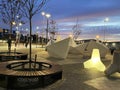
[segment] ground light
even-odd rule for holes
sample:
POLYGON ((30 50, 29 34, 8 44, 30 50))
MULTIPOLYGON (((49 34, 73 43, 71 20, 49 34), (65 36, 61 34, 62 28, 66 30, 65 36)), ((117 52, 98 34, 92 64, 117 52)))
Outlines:
POLYGON ((92 54, 92 55, 91 59, 85 62, 84 65, 85 68, 95 68, 99 70, 100 71, 104 71, 105 69, 105 67, 103 63, 101 62, 100 57, 99 49, 93 49, 92 54))

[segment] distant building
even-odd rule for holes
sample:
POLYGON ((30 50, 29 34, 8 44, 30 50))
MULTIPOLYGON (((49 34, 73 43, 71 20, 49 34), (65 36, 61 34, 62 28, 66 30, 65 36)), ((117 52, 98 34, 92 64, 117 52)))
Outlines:
MULTIPOLYGON (((0 39, 7 39, 9 35, 9 29, 2 28, 4 29, 0 28, 0 39)), ((14 29, 12 32, 11 38, 12 36, 12 39, 15 39, 16 33, 14 29)))
MULTIPOLYGON (((86 43, 92 40, 93 41, 98 41, 95 39, 84 39, 82 40, 76 40, 74 41, 78 44, 86 43)), ((101 42, 100 39, 99 42, 101 42)))

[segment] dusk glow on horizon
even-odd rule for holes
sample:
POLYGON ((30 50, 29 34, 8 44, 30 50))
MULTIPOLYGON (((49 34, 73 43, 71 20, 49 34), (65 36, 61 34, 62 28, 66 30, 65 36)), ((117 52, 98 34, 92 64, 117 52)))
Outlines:
MULTIPOLYGON (((56 21, 58 34, 63 35, 64 38, 69 36, 70 33, 72 33, 72 29, 75 24, 78 23, 81 31, 81 33, 79 37, 79 39, 95 39, 97 35, 99 35, 99 39, 102 40, 103 40, 104 36, 104 30, 105 32, 106 41, 113 40, 120 41, 119 39, 120 37, 120 4, 119 6, 120 0, 73 0, 49 0, 46 5, 42 8, 41 12, 43 11, 50 14, 51 15, 50 19, 52 19, 56 21), (105 22, 104 21, 105 18, 109 18, 109 21, 105 22)), ((36 27, 39 26, 39 31, 43 30, 43 28, 46 28, 46 18, 44 18, 40 13, 33 17, 33 33, 36 33, 36 27)), ((8 26, 3 24, 1 20, 0 21, 0 27, 4 28, 8 28, 8 26)), ((28 25, 27 23, 20 28, 23 28, 24 30, 29 27, 28 26, 28 25)))

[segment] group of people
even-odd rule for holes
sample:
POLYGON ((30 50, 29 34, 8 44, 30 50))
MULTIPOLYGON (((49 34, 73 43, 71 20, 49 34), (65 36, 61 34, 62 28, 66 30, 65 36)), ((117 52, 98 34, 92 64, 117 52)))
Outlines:
MULTIPOLYGON (((27 49, 27 47, 29 43, 29 34, 26 34, 28 35, 24 38, 23 44, 27 49)), ((11 49, 12 40, 10 35, 7 41, 8 45, 8 50, 10 53, 11 49)), ((18 34, 16 37, 15 44, 15 48, 20 42, 20 36, 18 34)))
MULTIPOLYGON (((29 41, 29 34, 27 34, 27 37, 26 35, 23 39, 22 37, 23 45, 25 45, 26 49, 27 48, 29 41)), ((20 36, 18 34, 18 37, 16 36, 15 46, 17 46, 17 44, 19 44, 21 40, 20 36)))
MULTIPOLYGON (((24 36, 24 35, 19 33, 18 31, 16 34, 15 43, 15 47, 16 47, 20 44, 18 43, 23 43, 23 44, 27 49, 29 42, 30 38, 29 34, 28 34, 24 36)), ((31 36, 31 42, 34 43, 38 43, 42 45, 42 48, 45 43, 46 45, 49 40, 48 38, 48 40, 45 38, 40 36, 39 38, 37 34, 36 36, 35 34, 31 36)), ((7 40, 9 41, 8 45, 11 45, 9 39, 7 40)))

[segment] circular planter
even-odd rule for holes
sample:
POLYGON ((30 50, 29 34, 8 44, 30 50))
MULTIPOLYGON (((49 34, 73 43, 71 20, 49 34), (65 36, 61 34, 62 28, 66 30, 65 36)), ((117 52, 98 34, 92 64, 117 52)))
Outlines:
POLYGON ((18 52, 0 52, 0 61, 4 61, 13 60, 23 60, 27 59, 28 55, 29 54, 26 54, 18 52))
POLYGON ((62 70, 60 65, 53 63, 49 61, 38 61, 34 62, 34 61, 29 62, 28 60, 24 61, 23 60, 19 61, 13 61, 1 62, 0 65, 0 78, 4 78, 5 82, 6 82, 6 86, 7 88, 16 89, 29 89, 33 88, 44 87, 49 85, 57 81, 58 80, 62 79, 62 70), (30 65, 31 63, 31 67, 30 65))

